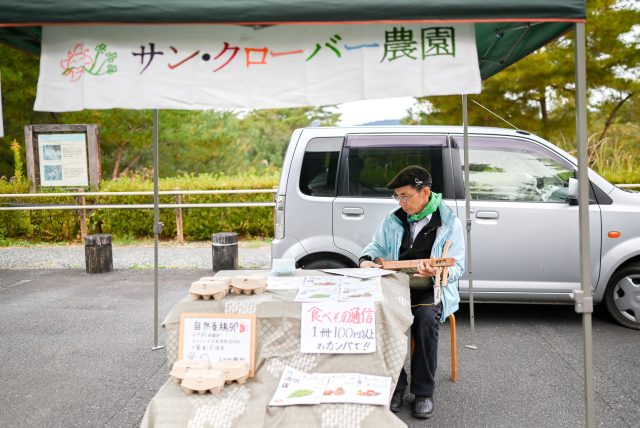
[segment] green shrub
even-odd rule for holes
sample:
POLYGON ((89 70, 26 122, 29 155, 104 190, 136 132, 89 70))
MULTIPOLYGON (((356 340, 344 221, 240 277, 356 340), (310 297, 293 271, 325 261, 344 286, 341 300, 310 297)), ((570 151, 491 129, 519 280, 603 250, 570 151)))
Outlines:
MULTIPOLYGON (((209 240, 214 232, 233 231, 243 237, 273 237, 273 207, 241 207, 237 208, 183 208, 183 233, 186 240, 209 240)), ((27 210, 23 211, 0 211, 0 236, 48 242, 80 241, 79 213, 74 210, 27 210)), ((115 239, 153 238, 153 209, 99 209, 87 211, 88 233, 111 233, 115 239)), ((230 176, 206 174, 185 176, 161 179, 159 183, 160 190, 224 190, 247 189, 271 189, 277 185, 278 175, 274 173, 267 176, 246 175, 230 176)), ((273 193, 255 194, 181 195, 181 203, 262 202, 273 202, 273 193)), ((139 177, 127 177, 116 180, 103 181, 100 186, 101 192, 153 191, 153 184, 151 180, 139 177)), ((106 204, 153 204, 153 195, 139 196, 113 196, 85 197, 87 205, 106 204)), ((160 221, 165 223, 160 238, 171 239, 176 237, 176 210, 172 208, 160 209, 160 221)), ((57 197, 21 198, 17 197, 4 202, 31 204, 77 204, 76 197, 57 197)), ((23 183, 12 184, 0 182, 0 193, 28 193, 28 186, 23 183)), ((174 203, 178 197, 172 195, 160 195, 160 203, 174 203)), ((64 188, 57 192, 66 192, 64 188)))

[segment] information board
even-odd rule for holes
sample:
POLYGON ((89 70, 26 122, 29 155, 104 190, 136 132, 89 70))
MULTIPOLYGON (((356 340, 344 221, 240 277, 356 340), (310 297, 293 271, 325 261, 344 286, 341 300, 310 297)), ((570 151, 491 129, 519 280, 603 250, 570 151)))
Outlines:
POLYGON ((38 135, 39 164, 40 170, 40 185, 44 187, 73 186, 88 186, 89 182, 88 175, 87 148, 86 137, 84 133, 76 133, 72 134, 42 134, 38 135))
POLYGON ((201 360, 213 362, 226 361, 249 361, 250 371, 249 376, 254 376, 256 323, 256 314, 232 314, 182 313, 180 320, 179 349, 179 359, 201 360))

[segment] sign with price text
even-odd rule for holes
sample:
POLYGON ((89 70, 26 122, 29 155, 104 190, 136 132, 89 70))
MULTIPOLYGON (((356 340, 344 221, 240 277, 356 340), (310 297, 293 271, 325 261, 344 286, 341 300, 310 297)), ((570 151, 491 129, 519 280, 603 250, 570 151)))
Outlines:
POLYGON ((317 302, 302 304, 301 321, 301 353, 329 353, 346 354, 371 353, 376 352, 375 303, 371 302, 317 302))

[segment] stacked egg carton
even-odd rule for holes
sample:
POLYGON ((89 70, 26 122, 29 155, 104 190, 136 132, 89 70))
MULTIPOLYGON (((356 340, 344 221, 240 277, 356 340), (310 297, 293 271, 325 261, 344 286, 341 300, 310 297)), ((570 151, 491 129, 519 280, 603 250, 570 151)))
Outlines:
POLYGON ((207 361, 179 360, 174 363, 170 374, 177 384, 178 382, 186 394, 191 394, 195 392, 202 394, 209 392, 213 394, 219 393, 225 384, 229 384, 235 381, 239 384, 244 384, 249 376, 249 364, 244 361, 223 361, 211 363, 207 361))
POLYGON ((266 277, 255 275, 248 276, 224 277, 203 277, 192 283, 189 292, 194 299, 200 299, 209 300, 212 298, 219 301, 231 292, 237 295, 242 294, 260 294, 264 292, 266 288, 266 277))

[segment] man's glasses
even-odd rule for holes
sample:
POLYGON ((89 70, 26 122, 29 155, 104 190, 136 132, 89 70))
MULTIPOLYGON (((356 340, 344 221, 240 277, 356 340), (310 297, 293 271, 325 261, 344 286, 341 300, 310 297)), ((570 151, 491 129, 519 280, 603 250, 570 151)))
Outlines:
POLYGON ((392 197, 397 201, 404 204, 420 192, 417 192, 415 193, 411 195, 399 195, 395 193, 393 193, 392 197))

